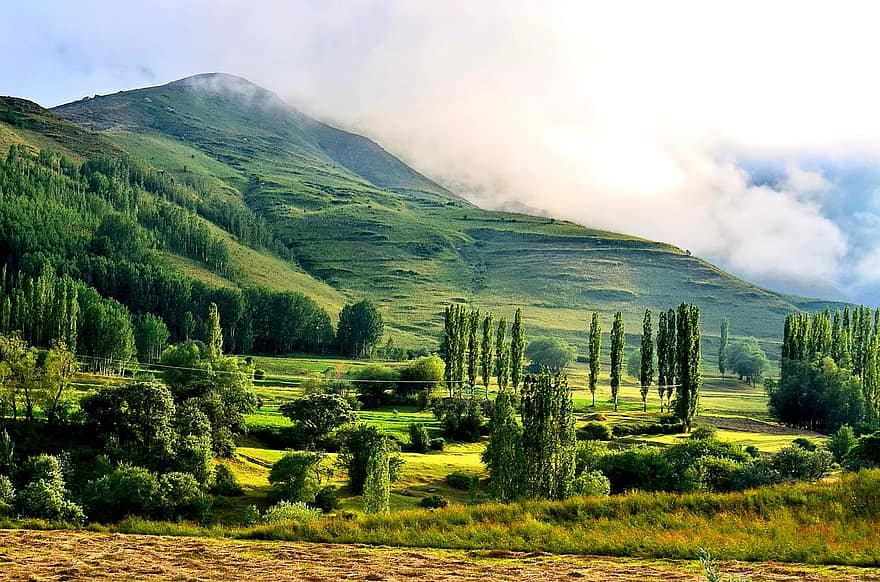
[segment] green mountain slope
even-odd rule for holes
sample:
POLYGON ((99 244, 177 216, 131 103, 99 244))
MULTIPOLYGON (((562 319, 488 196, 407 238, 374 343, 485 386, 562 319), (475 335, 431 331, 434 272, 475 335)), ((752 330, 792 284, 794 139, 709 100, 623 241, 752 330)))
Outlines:
POLYGON ((623 310, 630 332, 638 332, 644 308, 662 309, 682 301, 696 301, 703 309, 705 334, 717 334, 721 317, 731 317, 732 333, 770 339, 780 337, 784 315, 798 308, 798 301, 754 286, 672 246, 527 215, 486 211, 472 206, 413 170, 370 140, 311 120, 273 94, 234 76, 212 74, 193 77, 162 86, 123 92, 67 104, 54 109, 61 116, 99 132, 117 146, 182 179, 225 193, 231 203, 243 203, 268 221, 300 266, 312 277, 348 297, 367 295, 379 301, 394 332, 407 346, 436 342, 445 304, 461 300, 501 313, 511 313, 515 306, 524 306, 530 335, 560 334, 583 347, 590 310, 602 310, 608 328, 612 311, 623 310))

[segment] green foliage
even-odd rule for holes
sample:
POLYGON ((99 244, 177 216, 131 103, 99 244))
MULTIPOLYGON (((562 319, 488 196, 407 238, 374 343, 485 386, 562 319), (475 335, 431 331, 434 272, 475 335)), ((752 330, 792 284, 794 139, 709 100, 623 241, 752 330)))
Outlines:
POLYGON ((511 330, 510 359, 510 379, 514 392, 517 391, 522 380, 525 343, 525 337, 522 318, 522 308, 517 308, 511 330))
POLYGON ((365 299, 357 303, 346 305, 340 313, 337 331, 337 343, 342 353, 357 358, 367 358, 376 344, 380 341, 384 331, 384 324, 382 316, 373 301, 365 299))
POLYGON ((848 425, 842 425, 832 436, 827 443, 827 447, 838 464, 843 464, 849 453, 856 445, 858 441, 852 428, 848 425))
POLYGON ((782 449, 773 455, 772 466, 779 474, 782 481, 815 481, 820 479, 828 473, 833 462, 833 457, 827 450, 821 449, 810 451, 797 446, 790 446, 782 449))
POLYGON ((244 488, 239 484, 234 472, 225 464, 219 462, 214 469, 214 482, 211 488, 211 493, 217 495, 234 497, 244 495, 244 488))
POLYGON ((496 352, 493 343, 494 327, 493 329, 494 321, 493 315, 489 312, 485 317, 482 323, 482 331, 480 351, 480 371, 482 382, 488 395, 488 389, 494 369, 496 352))
POLYGON ((725 317, 721 320, 720 339, 717 360, 718 358, 718 368, 723 378, 729 368, 729 364, 727 350, 729 343, 729 319, 725 317))
POLYGON ((23 516, 44 519, 56 522, 65 522, 78 525, 85 521, 85 517, 81 507, 69 500, 63 487, 49 481, 39 479, 29 482, 16 496, 16 504, 18 512, 23 516))
POLYGON ((509 502, 521 498, 524 493, 524 472, 523 433, 521 425, 516 418, 512 395, 502 390, 495 400, 489 424, 489 440, 481 457, 490 475, 490 490, 494 496, 504 502, 509 502))
POLYGON ((191 474, 182 472, 169 472, 160 476, 158 482, 158 497, 161 501, 161 511, 165 519, 172 519, 176 517, 182 517, 192 519, 203 519, 210 506, 210 501, 203 493, 199 483, 191 474))
POLYGON ((560 338, 542 338, 531 341, 528 345, 525 351, 526 356, 539 371, 542 368, 546 368, 553 373, 560 372, 576 359, 577 353, 576 348, 570 345, 560 338))
POLYGON ((397 389, 400 374, 398 370, 379 364, 368 364, 357 371, 355 378, 358 382, 358 398, 363 408, 368 409, 378 407, 388 402, 389 392, 397 389))
POLYGON ((355 421, 357 417, 346 399, 337 394, 312 394, 295 399, 280 406, 279 411, 298 426, 311 444, 316 443, 338 428, 355 421))
POLYGON ((88 495, 89 514, 91 518, 103 522, 116 522, 127 516, 153 516, 162 509, 162 502, 157 475, 144 468, 123 464, 109 474, 102 477, 90 484, 88 495))
POLYGON ((880 467, 880 432, 870 434, 862 435, 858 440, 845 459, 850 470, 857 470, 861 468, 869 468, 880 467))
POLYGON ((409 424, 409 451, 422 454, 427 453, 430 447, 430 439, 427 430, 423 424, 415 423, 409 424))
POLYGON ((429 391, 440 384, 443 380, 444 368, 444 363, 442 359, 437 356, 425 356, 417 359, 404 366, 399 369, 399 383, 397 387, 397 393, 405 395, 417 391, 429 391))
POLYGON ((0 516, 9 516, 12 512, 13 506, 15 499, 15 489, 9 477, 5 475, 0 475, 0 516))
POLYGON ((590 471, 578 475, 574 480, 572 486, 572 495, 581 496, 606 496, 610 494, 610 481, 604 474, 599 471, 590 471))
POLYGON ((321 466, 326 456, 320 453, 298 451, 287 453, 273 465, 268 477, 272 489, 269 496, 271 501, 297 501, 310 502, 314 500, 316 492, 321 488, 323 478, 326 472, 321 466))
POLYGON ((382 433, 376 426, 363 423, 345 430, 342 436, 342 445, 336 464, 347 472, 349 490, 358 495, 364 491, 364 484, 368 473, 367 468, 369 458, 372 452, 380 447, 380 443, 384 443, 389 466, 388 473, 391 482, 396 481, 399 476, 403 461, 388 437, 382 433))
POLYGON ((477 442, 481 437, 484 424, 483 403, 473 398, 453 397, 438 400, 432 405, 432 410, 436 418, 441 421, 445 437, 451 440, 470 442, 477 442))
POLYGON ((327 485, 317 491, 312 505, 317 508, 326 513, 336 510, 340 504, 340 498, 336 486, 332 485, 327 485))
POLYGON ((523 388, 521 414, 523 430, 522 441, 522 454, 527 461, 524 466, 524 478, 527 496, 535 498, 564 499, 570 495, 575 472, 576 435, 571 392, 566 377, 543 372, 537 376, 531 375, 526 377, 523 388))
POLYGON ((589 441, 608 441, 612 439, 612 428, 608 425, 604 423, 594 421, 590 421, 576 431, 579 439, 589 441))
POLYGON ((319 520, 322 516, 322 511, 316 508, 312 508, 302 502, 280 501, 267 509, 262 516, 262 522, 266 524, 273 524, 290 522, 300 524, 307 524, 319 520))
POLYGON ((475 477, 459 470, 458 470, 446 475, 444 480, 446 484, 455 489, 463 491, 469 490, 475 477))
POLYGON ((647 412, 647 398, 650 386, 653 382, 655 370, 654 367, 654 350, 652 320, 652 311, 646 310, 643 322, 643 331, 640 348, 640 362, 639 371, 640 391, 643 403, 643 410, 647 412))
MULTIPOLYGON (((695 305, 681 303, 678 308, 676 319, 676 358, 677 384, 673 409, 676 416, 682 421, 685 432, 689 431, 693 420, 699 408, 700 393, 702 385, 702 368, 700 314, 700 309, 695 305)), ((667 325, 671 318, 667 317, 667 325)))
POLYGON ((598 312, 592 312, 591 321, 589 332, 589 387, 592 397, 592 405, 595 406, 595 395, 600 369, 601 331, 601 324, 598 312))
POLYGON ((223 336, 220 321, 220 317, 217 304, 212 302, 209 305, 205 334, 206 354, 208 361, 213 363, 223 356, 223 336))
POLYGON ((728 346, 725 357, 727 366, 742 379, 753 385, 760 380, 769 364, 767 357, 754 337, 737 339, 728 346))
POLYGON ((368 514, 387 513, 390 508, 390 488, 391 478, 389 465, 390 461, 387 439, 376 439, 367 452, 366 474, 363 487, 363 511, 368 514))
POLYGON ((611 335, 611 355, 610 378, 611 392, 615 412, 618 408, 618 401, 619 387, 623 369, 625 339, 624 326, 621 312, 615 312, 611 335))
POLYGON ((510 353, 509 346, 507 342, 507 322, 506 318, 502 316, 499 320, 496 336, 496 343, 495 352, 496 356, 495 365, 495 374, 499 392, 502 392, 506 390, 510 377, 510 353))
POLYGON ((431 495, 420 500, 419 505, 420 507, 430 509, 438 509, 447 507, 448 503, 447 499, 441 495, 431 495))

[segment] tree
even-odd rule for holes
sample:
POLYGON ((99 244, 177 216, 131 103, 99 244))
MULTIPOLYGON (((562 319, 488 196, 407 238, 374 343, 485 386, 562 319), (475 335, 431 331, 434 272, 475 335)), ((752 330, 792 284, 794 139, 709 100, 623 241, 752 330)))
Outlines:
POLYGON ((480 310, 471 310, 468 315, 467 334, 467 370, 468 384, 473 392, 476 385, 479 365, 479 351, 480 345, 478 341, 480 310))
POLYGON ((0 386, 5 412, 11 412, 13 419, 18 417, 20 405, 24 407, 24 415, 27 420, 32 420, 34 416, 34 408, 38 395, 39 370, 37 362, 38 354, 36 349, 28 346, 26 342, 17 336, 0 336, 0 386))
POLYGON ((527 496, 551 499, 563 499, 571 495, 575 474, 576 435, 571 392, 565 377, 558 374, 552 375, 546 371, 540 374, 527 376, 524 386, 521 412, 523 431, 523 456, 526 460, 524 480, 527 496))
POLYGON ((135 340, 138 358, 141 362, 152 363, 158 362, 168 342, 170 333, 165 323, 161 318, 150 313, 146 313, 136 318, 134 325, 135 340))
POLYGON ((298 425, 311 444, 318 442, 334 430, 344 425, 354 422, 357 418, 347 400, 337 394, 311 394, 283 404, 278 408, 281 414, 298 425))
POLYGON ((611 334, 611 356, 610 381, 614 410, 617 411, 618 407, 618 402, 619 386, 623 370, 624 349, 625 345, 624 325, 621 312, 615 312, 611 334))
POLYGON ((416 391, 429 391, 440 384, 443 380, 444 368, 444 362, 437 356, 425 356, 415 360, 399 369, 399 379, 397 387, 397 394, 408 395, 416 391))
POLYGON ((368 358, 373 348, 380 340, 384 332, 384 324, 382 316, 374 302, 365 299, 357 303, 344 306, 339 316, 339 322, 337 330, 337 342, 342 353, 357 358, 368 358))
POLYGON ((337 458, 337 465, 347 472, 349 490, 356 495, 364 492, 368 471, 369 458, 382 442, 385 447, 389 478, 392 482, 397 480, 403 463, 402 459, 387 435, 383 434, 376 426, 362 423, 344 430, 342 435, 340 452, 337 458))
POLYGON ((514 323, 511 328, 510 363, 510 380, 515 394, 516 393, 522 379, 524 356, 525 341, 523 324, 522 319, 522 309, 518 308, 515 313, 514 323))
POLYGON ((668 381, 667 360, 668 336, 667 315, 665 311, 661 310, 658 319, 658 327, 656 347, 657 349, 657 364, 658 380, 657 387, 660 404, 660 410, 662 414, 664 407, 664 398, 666 393, 668 381))
POLYGON ((540 368, 547 368, 553 373, 561 372, 565 368, 576 358, 577 354, 576 349, 560 338, 540 338, 529 343, 526 349, 525 353, 528 359, 540 370, 540 368))
POLYGON ((702 384, 701 354, 700 312, 698 306, 683 303, 679 306, 676 320, 677 324, 676 343, 676 355, 678 375, 678 383, 674 405, 675 415, 682 421, 684 431, 689 433, 693 419, 698 411, 700 392, 702 384))
POLYGON ((489 441, 482 455, 482 459, 490 475, 490 487, 493 495, 505 503, 517 500, 523 496, 525 461, 522 448, 522 428, 517 420, 512 401, 513 396, 504 391, 500 391, 495 400, 489 425, 489 441))
POLYGON ((726 351, 730 369, 738 375, 740 379, 744 379, 750 384, 755 385, 761 378, 769 363, 766 355, 756 339, 752 337, 737 339, 729 345, 726 351))
POLYGON ((213 302, 209 304, 208 316, 206 324, 205 342, 207 350, 206 354, 209 362, 214 362, 223 355, 223 336, 217 304, 213 302))
POLYGON ((363 490, 363 509, 366 514, 388 513, 390 506, 390 476, 388 444, 386 439, 378 439, 372 443, 367 457, 366 474, 363 490))
POLYGON ((39 403, 46 415, 49 422, 53 423, 58 419, 59 405, 64 394, 74 379, 79 369, 79 365, 73 354, 63 342, 54 342, 53 347, 47 352, 42 367, 41 376, 42 392, 39 403))
POLYGON ((643 410, 647 412, 647 397, 654 375, 654 349, 652 323, 652 313, 649 308, 645 313, 643 324, 643 333, 641 341, 640 356, 641 354, 640 377, 639 375, 643 404, 643 410))
MULTIPOLYGON (((726 350, 728 346, 729 326, 729 321, 727 318, 723 318, 721 324, 720 341, 718 353, 718 365, 719 371, 723 378, 728 368, 728 363, 726 350)), ((839 311, 837 322, 839 326, 839 311)))
POLYGON ((322 483, 322 478, 325 472, 321 466, 326 456, 322 453, 301 451, 293 451, 287 453, 272 466, 268 479, 273 488, 270 494, 270 502, 275 503, 279 501, 293 501, 312 502, 322 483))
POLYGON ((595 394, 600 370, 601 330, 600 316, 598 312, 592 312, 591 323, 589 333, 589 365, 590 369, 589 376, 589 387, 592 397, 592 406, 595 407, 595 394))
POLYGON ((507 329, 507 321, 505 317, 500 317, 496 337, 496 366, 495 373, 499 392, 503 392, 507 387, 509 379, 510 367, 510 355, 508 345, 506 341, 507 329))
POLYGON ((480 369, 481 377, 486 393, 486 397, 488 398, 490 380, 493 372, 495 355, 493 341, 493 317, 490 312, 484 319, 482 325, 481 357, 480 362, 480 369))
POLYGON ((396 370, 382 364, 368 364, 356 372, 356 379, 358 383, 358 398, 364 408, 375 408, 385 403, 388 399, 388 392, 397 389, 400 373, 396 370))

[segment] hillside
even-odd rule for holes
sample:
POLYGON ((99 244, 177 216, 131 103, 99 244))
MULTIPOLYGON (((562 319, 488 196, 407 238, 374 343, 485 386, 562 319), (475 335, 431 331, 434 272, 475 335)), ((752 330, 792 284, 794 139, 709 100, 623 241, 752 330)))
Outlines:
MULTIPOLYGON (((529 335, 560 334, 584 348, 589 311, 601 310, 608 329, 612 311, 623 310, 630 332, 638 331, 644 308, 662 309, 684 300, 698 303, 703 309, 705 335, 716 335, 721 317, 730 317, 732 335, 752 335, 769 340, 780 337, 784 315, 798 308, 800 300, 760 289, 672 246, 545 218, 478 209, 426 178, 367 138, 340 130, 307 117, 271 93, 235 76, 212 74, 192 77, 164 85, 86 99, 55 108, 56 114, 99 133, 89 135, 141 159, 229 205, 244 205, 266 221, 295 259, 289 268, 308 278, 309 286, 299 286, 311 295, 333 294, 336 298, 318 302, 336 305, 346 297, 371 296, 380 303, 399 345, 418 346, 437 342, 443 307, 451 301, 466 301, 485 309, 510 314, 516 306, 524 306, 529 335)), ((244 270, 272 285, 247 261, 244 270)), ((65 146, 76 150, 76 141, 65 146)))

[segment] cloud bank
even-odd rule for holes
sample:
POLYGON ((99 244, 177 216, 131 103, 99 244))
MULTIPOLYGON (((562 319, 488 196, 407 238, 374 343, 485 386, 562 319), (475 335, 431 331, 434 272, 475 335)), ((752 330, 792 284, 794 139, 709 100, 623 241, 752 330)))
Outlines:
POLYGON ((82 2, 68 9, 40 2, 14 8, 14 18, 0 24, 0 44, 15 63, 0 72, 0 83, 6 91, 54 104, 92 94, 166 81, 197 72, 226 70, 264 85, 307 112, 368 135, 421 170, 487 207, 524 205, 593 227, 617 230, 674 243, 750 279, 788 291, 880 301, 880 210, 874 190, 880 142, 880 77, 872 73, 880 39, 875 30, 880 10, 867 3, 742 2, 722 5, 703 2, 589 2, 431 1, 248 2, 227 0, 180 3, 165 0, 129 7, 124 3, 82 2))

